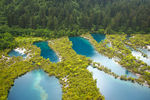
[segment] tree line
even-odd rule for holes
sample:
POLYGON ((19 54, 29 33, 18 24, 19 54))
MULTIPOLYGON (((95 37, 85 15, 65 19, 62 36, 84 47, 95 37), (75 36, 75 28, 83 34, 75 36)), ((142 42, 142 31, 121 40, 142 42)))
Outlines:
MULTIPOLYGON (((69 29, 72 33, 72 31, 76 30, 77 32, 81 30, 88 31, 98 31, 99 29, 103 29, 107 33, 119 33, 123 32, 130 33, 134 33, 138 32, 142 33, 146 33, 150 32, 150 1, 148 0, 1 0, 0 3, 1 7, 0 8, 0 25, 6 25, 10 27, 38 29, 47 29, 55 32, 57 32, 52 34, 58 34, 59 30, 63 30, 65 33, 60 32, 60 35, 65 35, 65 34, 69 29)), ((72 34, 76 34, 76 31, 75 33, 72 34)))

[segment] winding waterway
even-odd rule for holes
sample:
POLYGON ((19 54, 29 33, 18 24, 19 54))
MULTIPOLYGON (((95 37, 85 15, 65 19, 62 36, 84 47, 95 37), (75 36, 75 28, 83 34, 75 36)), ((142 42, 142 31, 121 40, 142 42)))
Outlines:
MULTIPOLYGON (((97 86, 100 90, 100 92, 104 95, 106 100, 150 100, 150 89, 146 87, 139 85, 135 83, 132 83, 127 81, 123 81, 115 78, 107 74, 102 71, 100 71, 96 68, 93 68, 91 65, 90 67, 89 65, 88 70, 93 73, 93 78, 96 79, 97 79, 97 86)), ((135 76, 128 72, 126 72, 126 70, 116 63, 110 59, 104 56, 103 56, 95 51, 93 47, 89 42, 89 41, 83 38, 79 37, 69 37, 70 41, 72 41, 73 45, 73 47, 72 47, 78 54, 87 56, 94 60, 94 61, 99 62, 104 65, 104 66, 109 68, 114 72, 120 75, 124 75, 124 74, 133 76, 135 76)))
MULTIPOLYGON (((26 74, 22 76, 17 79, 15 79, 14 86, 11 88, 8 96, 8 100, 61 100, 62 98, 62 93, 61 84, 60 84, 58 79, 57 78, 53 76, 49 77, 43 70, 39 69, 37 70, 36 70, 29 72, 26 74)), ((41 56, 47 59, 48 58, 49 58, 51 62, 58 62, 59 60, 55 52, 48 46, 48 42, 37 42, 33 44, 39 47, 40 47, 41 51, 41 56)))

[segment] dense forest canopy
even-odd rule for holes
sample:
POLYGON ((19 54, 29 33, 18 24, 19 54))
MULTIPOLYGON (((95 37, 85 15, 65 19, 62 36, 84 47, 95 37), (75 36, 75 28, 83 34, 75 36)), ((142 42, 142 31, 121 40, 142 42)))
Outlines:
POLYGON ((54 36, 75 35, 81 34, 81 33, 90 31, 91 32, 95 31, 109 33, 123 33, 121 32, 130 33, 149 33, 150 31, 150 0, 1 0, 0 3, 0 33, 3 33, 8 32, 16 36, 26 34, 24 35, 41 36, 45 36, 47 37, 54 36))
POLYGON ((15 47, 16 43, 14 40, 13 36, 9 33, 3 33, 5 34, 0 34, 0 51, 2 49, 11 48, 15 47))

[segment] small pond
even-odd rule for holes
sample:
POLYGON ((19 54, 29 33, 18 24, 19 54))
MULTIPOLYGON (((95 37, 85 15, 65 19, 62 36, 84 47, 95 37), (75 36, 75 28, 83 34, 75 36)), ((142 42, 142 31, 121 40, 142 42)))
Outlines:
POLYGON ((25 59, 26 58, 26 54, 24 54, 14 50, 11 51, 7 54, 11 57, 15 56, 16 57, 21 56, 25 59))
POLYGON ((8 97, 8 100, 61 100, 62 96, 62 92, 61 85, 59 82, 59 81, 56 77, 52 76, 50 77, 42 70, 36 70, 29 72, 26 74, 22 76, 17 79, 15 79, 14 85, 10 90, 8 97))

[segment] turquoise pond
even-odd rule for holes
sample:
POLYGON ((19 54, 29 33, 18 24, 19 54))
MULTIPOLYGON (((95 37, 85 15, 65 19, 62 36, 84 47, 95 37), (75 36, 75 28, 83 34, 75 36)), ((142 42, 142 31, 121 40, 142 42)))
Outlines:
MULTIPOLYGON (((34 70, 30 72, 29 72, 22 76, 17 79, 15 79, 14 85, 10 90, 8 97, 8 100, 61 100, 62 98, 62 92, 61 85, 56 77, 52 76, 48 76, 43 70, 39 69, 38 70, 34 70)), ((42 56, 47 59, 48 58, 49 58, 51 62, 58 62, 59 60, 56 54, 53 50, 48 47, 48 43, 46 42, 38 42, 33 44, 36 45, 41 48, 41 56, 42 56)))
POLYGON ((14 86, 11 88, 8 96, 8 100, 61 100, 62 97, 62 93, 61 86, 58 79, 57 78, 53 76, 49 77, 43 70, 35 70, 33 71, 32 71, 22 76, 15 80, 14 86))
POLYGON ((91 35, 98 43, 103 40, 105 39, 105 34, 98 34, 94 33, 96 34, 91 34, 91 35))
POLYGON ((21 57, 26 58, 26 54, 22 54, 14 50, 11 51, 7 54, 11 57, 16 56, 14 57, 23 56, 21 57))
MULTIPOLYGON (((103 96, 104 95, 106 100, 150 100, 150 88, 145 87, 137 84, 136 83, 132 83, 127 81, 123 81, 115 78, 107 74, 102 71, 100 71, 96 68, 91 67, 93 66, 88 66, 88 70, 93 73, 93 78, 97 80, 97 86, 100 90, 103 96)), ((89 41, 83 38, 79 37, 70 37, 69 40, 72 41, 73 45, 73 47, 72 47, 78 54, 83 55, 89 57, 93 60, 97 62, 99 62, 104 65, 104 66, 109 68, 114 72, 119 75, 124 75, 136 77, 131 73, 129 72, 124 68, 123 68, 118 64, 111 59, 108 58, 100 54, 96 51, 95 51, 93 47, 89 42, 89 41)), ((104 39, 99 38, 102 40, 104 39)))
POLYGON ((49 58, 51 62, 58 62, 59 60, 59 59, 55 52, 48 46, 48 42, 46 41, 42 42, 35 42, 34 45, 35 45, 41 49, 41 56, 45 58, 45 59, 49 58))

